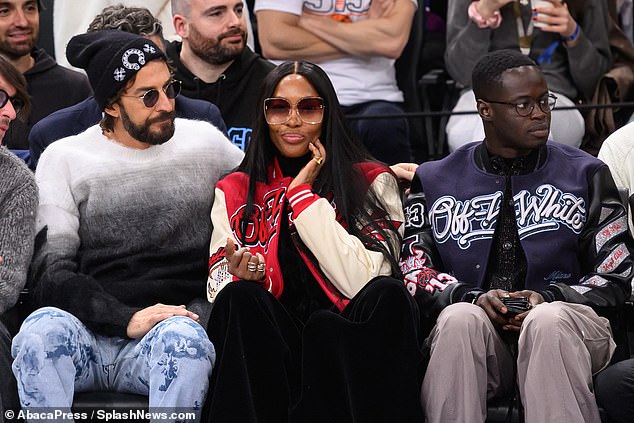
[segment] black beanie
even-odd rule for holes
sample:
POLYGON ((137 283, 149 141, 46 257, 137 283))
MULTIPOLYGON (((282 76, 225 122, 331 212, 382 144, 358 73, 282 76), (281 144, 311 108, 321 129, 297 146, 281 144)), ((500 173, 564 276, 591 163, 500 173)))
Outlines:
POLYGON ((103 30, 74 36, 67 45, 66 53, 69 63, 74 66, 85 70, 87 74, 99 107, 103 111, 107 105, 107 101, 116 95, 123 86, 146 64, 153 60, 161 58, 165 59, 165 55, 159 47, 150 40, 141 36, 119 30, 103 30))

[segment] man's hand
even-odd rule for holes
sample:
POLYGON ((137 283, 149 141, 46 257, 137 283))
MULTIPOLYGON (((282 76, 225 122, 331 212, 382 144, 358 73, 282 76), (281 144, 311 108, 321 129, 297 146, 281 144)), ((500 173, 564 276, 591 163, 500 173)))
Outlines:
POLYGON ((519 332, 526 316, 531 312, 532 308, 541 303, 545 301, 543 297, 540 293, 534 291, 528 290, 523 290, 521 291, 513 292, 508 294, 508 296, 513 297, 524 297, 528 298, 529 304, 531 305, 531 309, 523 313, 517 315, 508 319, 508 324, 504 325, 501 329, 513 332, 519 332))
POLYGON ((415 163, 396 163, 398 164, 391 165, 390 168, 394 173, 397 177, 399 183, 409 184, 413 179, 415 172, 419 165, 415 163))
POLYGON ((140 338, 146 334, 158 323, 168 318, 175 316, 185 316, 197 321, 199 320, 199 316, 192 312, 188 311, 184 305, 177 306, 158 303, 154 305, 138 311, 133 315, 128 324, 127 329, 127 336, 133 339, 140 338))
POLYGON ((509 323, 508 318, 503 315, 507 312, 507 309, 499 298, 510 296, 507 291, 497 289, 493 289, 482 295, 478 298, 475 304, 484 309, 487 315, 496 328, 501 328, 509 323))

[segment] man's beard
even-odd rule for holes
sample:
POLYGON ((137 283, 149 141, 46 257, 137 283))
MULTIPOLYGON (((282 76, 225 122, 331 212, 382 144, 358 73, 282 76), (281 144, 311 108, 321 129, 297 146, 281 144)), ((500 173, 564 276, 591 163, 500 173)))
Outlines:
POLYGON ((15 43, 8 40, 0 40, 0 51, 3 55, 12 60, 16 60, 22 57, 27 55, 31 52, 35 45, 35 41, 38 35, 36 30, 31 27, 32 33, 30 38, 27 42, 15 43))
POLYGON ((205 38, 193 25, 190 28, 190 35, 188 39, 189 45, 192 52, 206 62, 215 65, 221 65, 230 62, 240 56, 246 44, 246 34, 243 30, 238 29, 222 34, 215 40, 205 38), (224 38, 239 34, 242 36, 242 43, 238 45, 233 44, 228 47, 221 46, 221 42, 224 38))
POLYGON ((146 120, 143 124, 137 125, 133 122, 131 120, 124 107, 120 107, 121 116, 123 127, 131 137, 143 143, 154 145, 160 145, 165 143, 171 139, 175 130, 174 122, 175 116, 175 112, 164 112, 155 118, 146 120), (163 125, 159 125, 160 130, 158 132, 149 130, 154 122, 161 122, 163 125), (169 125, 166 127, 164 126, 165 120, 169 120, 169 125))

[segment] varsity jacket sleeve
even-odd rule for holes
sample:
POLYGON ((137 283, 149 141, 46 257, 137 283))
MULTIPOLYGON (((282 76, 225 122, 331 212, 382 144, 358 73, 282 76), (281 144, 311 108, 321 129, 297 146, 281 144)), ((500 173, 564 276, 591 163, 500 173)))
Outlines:
MULTIPOLYGON (((381 275, 390 275, 392 271, 389 262, 382 252, 369 250, 358 238, 352 235, 337 221, 335 211, 329 201, 312 192, 310 185, 302 184, 288 191, 288 196, 296 229, 301 239, 315 257, 322 272, 337 289, 348 298, 352 298, 374 277, 381 275)), ((396 179, 391 173, 381 172, 369 186, 388 209, 389 218, 402 236, 403 211, 396 179)), ((395 236, 382 242, 391 242, 398 250, 400 246, 395 236)), ((386 232, 391 232, 388 227, 386 232)))
POLYGON ((209 270, 209 276, 207 284, 207 298, 209 302, 213 302, 219 291, 230 282, 234 280, 233 276, 228 272, 228 262, 225 257, 225 248, 228 237, 236 241, 232 233, 227 215, 225 193, 220 188, 216 187, 213 206, 211 211, 212 231, 210 246, 209 270))
POLYGON ((585 304, 597 308, 615 307, 624 303, 631 293, 631 282, 634 264, 631 254, 633 243, 628 231, 627 214, 609 170, 607 166, 603 166, 593 175, 590 185, 588 216, 584 229, 580 235, 579 258, 584 274, 577 285, 568 285, 561 283, 550 285, 542 294, 547 301, 561 300, 569 302, 585 304))
MULTIPOLYGON (((458 281, 454 276, 443 272, 444 267, 433 237, 431 223, 427 214, 427 207, 425 194, 422 189, 419 179, 415 176, 410 189, 410 194, 405 201, 404 205, 405 217, 405 226, 403 244, 401 253, 400 266, 406 287, 412 296, 417 297, 419 303, 435 309, 441 309, 452 303, 469 300, 484 292, 465 282, 458 281)), ((422 310, 426 313, 430 310, 422 310)))
POLYGON ((57 160, 57 155, 54 160, 42 160, 37 168, 36 175, 40 196, 37 220, 38 229, 47 228, 47 236, 43 246, 37 250, 34 260, 34 269, 36 276, 34 291, 34 299, 37 306, 55 306, 72 314, 83 322, 89 328, 105 335, 127 337, 127 324, 134 313, 141 309, 124 304, 103 289, 100 283, 91 276, 81 272, 78 261, 78 254, 81 246, 79 232, 79 206, 75 203, 70 186, 70 177, 64 165, 64 160, 57 160))

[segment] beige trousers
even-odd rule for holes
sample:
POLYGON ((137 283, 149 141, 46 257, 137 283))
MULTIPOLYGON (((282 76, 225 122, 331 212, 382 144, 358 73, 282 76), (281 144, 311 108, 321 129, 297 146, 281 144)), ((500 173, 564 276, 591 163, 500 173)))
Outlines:
MULTIPOLYGON (((523 324, 518 343, 517 380, 527 423, 563 423, 600 422, 592 384, 592 375, 607 366, 615 348, 608 320, 599 316, 589 307, 577 304, 555 302, 540 304, 529 313, 523 324)), ((448 306, 440 315, 427 341, 431 349, 430 362, 422 384, 421 400, 428 423, 464 422, 485 422, 488 399, 509 394, 513 389, 513 356, 481 307, 466 303, 448 306)))

